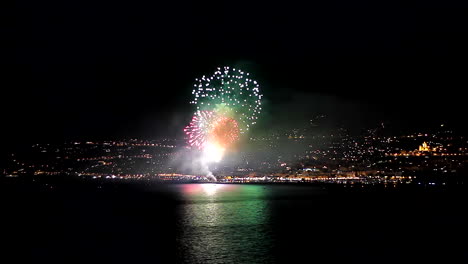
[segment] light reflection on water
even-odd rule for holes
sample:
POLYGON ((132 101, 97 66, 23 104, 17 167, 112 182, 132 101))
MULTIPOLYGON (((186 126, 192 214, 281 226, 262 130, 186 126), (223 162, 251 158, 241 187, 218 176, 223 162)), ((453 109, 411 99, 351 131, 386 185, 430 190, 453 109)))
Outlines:
POLYGON ((182 202, 178 214, 178 228, 180 232, 178 239, 179 249, 178 262, 188 263, 271 263, 272 259, 269 254, 273 243, 271 226, 269 222, 269 203, 267 199, 268 189, 263 186, 249 185, 215 184, 182 184, 177 186, 182 194, 182 202))
POLYGON ((201 186, 205 193, 210 196, 214 195, 218 189, 219 189, 224 185, 216 184, 202 184, 201 186))

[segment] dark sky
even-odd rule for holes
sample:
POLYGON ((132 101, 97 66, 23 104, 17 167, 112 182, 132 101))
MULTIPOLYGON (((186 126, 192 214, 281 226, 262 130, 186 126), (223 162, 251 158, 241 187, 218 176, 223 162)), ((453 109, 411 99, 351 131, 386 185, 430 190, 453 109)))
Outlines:
POLYGON ((179 131, 190 118, 191 108, 189 104, 192 81, 198 76, 211 73, 217 66, 228 65, 240 66, 253 74, 260 83, 265 95, 267 113, 261 128, 277 125, 285 120, 301 120, 320 112, 359 128, 382 120, 392 123, 397 127, 417 126, 429 121, 447 120, 455 126, 463 127, 466 100, 464 93, 467 86, 467 5, 462 2, 400 1, 216 1, 209 2, 192 1, 17 1, 13 5, 3 4, 1 30, 6 42, 2 62, 4 77, 2 87, 2 127, 8 147, 21 139, 29 142, 81 138, 110 138, 118 136, 158 137, 179 131))

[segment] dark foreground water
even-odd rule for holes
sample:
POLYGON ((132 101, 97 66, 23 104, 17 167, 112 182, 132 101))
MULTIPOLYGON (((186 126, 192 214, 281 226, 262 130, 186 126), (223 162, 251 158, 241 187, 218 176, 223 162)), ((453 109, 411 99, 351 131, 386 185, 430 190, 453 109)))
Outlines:
POLYGON ((4 263, 147 263, 333 263, 338 262, 377 263, 388 263, 438 261, 445 263, 465 263, 468 258, 466 243, 467 225, 465 194, 459 192, 391 191, 356 192, 332 191, 315 186, 283 185, 180 184, 147 186, 131 185, 82 185, 27 187, 2 187, 2 252, 0 259, 4 263))

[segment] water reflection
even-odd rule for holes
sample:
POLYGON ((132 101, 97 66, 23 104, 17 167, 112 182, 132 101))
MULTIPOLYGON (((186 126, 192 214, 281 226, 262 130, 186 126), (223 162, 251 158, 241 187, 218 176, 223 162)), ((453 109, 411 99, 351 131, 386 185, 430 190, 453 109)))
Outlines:
POLYGON ((267 198, 268 189, 262 186, 248 185, 204 184, 185 184, 179 186, 183 195, 183 202, 179 210, 178 226, 181 233, 179 237, 179 262, 192 263, 259 263, 272 262, 269 253, 272 247, 271 226, 269 222, 269 207, 267 198))
POLYGON ((205 192, 206 194, 210 196, 215 194, 217 190, 221 188, 224 185, 216 184, 201 184, 202 188, 205 192))

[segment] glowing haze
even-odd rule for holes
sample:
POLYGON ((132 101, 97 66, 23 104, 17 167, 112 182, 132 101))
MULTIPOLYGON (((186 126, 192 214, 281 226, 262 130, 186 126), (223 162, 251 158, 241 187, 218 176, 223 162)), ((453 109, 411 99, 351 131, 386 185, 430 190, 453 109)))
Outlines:
POLYGON ((195 104, 197 109, 192 118, 191 122, 184 130, 188 138, 187 139, 189 146, 200 151, 201 157, 201 165, 207 169, 207 177, 212 180, 216 180, 208 168, 208 164, 221 161, 226 151, 230 149, 239 140, 240 136, 246 133, 251 126, 255 124, 261 111, 261 99, 263 95, 260 93, 259 84, 254 80, 250 78, 250 74, 238 69, 225 66, 216 70, 211 76, 203 76, 195 81, 193 93, 194 98, 190 103, 195 104))

